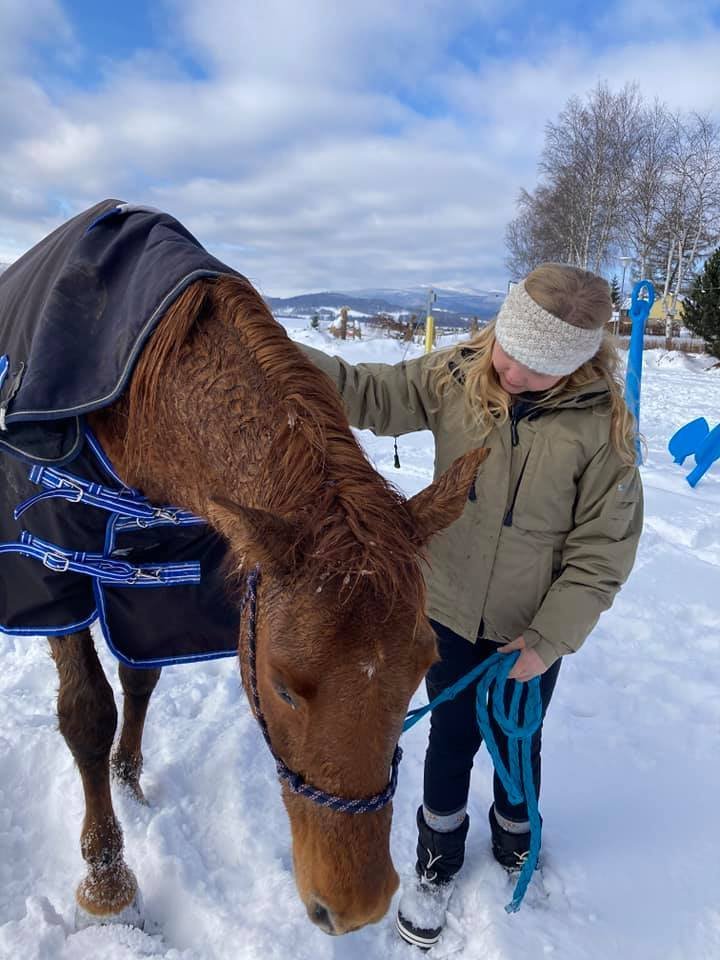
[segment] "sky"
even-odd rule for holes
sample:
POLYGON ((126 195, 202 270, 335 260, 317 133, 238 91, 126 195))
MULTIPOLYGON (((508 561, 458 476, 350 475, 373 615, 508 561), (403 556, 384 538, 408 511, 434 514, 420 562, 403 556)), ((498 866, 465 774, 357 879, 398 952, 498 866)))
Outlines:
POLYGON ((107 197, 155 205, 177 217, 217 256, 249 277, 264 295, 286 296, 311 291, 430 285, 470 290, 506 289, 504 234, 521 188, 534 188, 546 122, 554 120, 570 95, 584 96, 602 80, 615 89, 636 81, 644 98, 720 117, 720 3, 703 0, 644 0, 526 3, 509 0, 313 0, 154 0, 107 4, 89 0, 0 0, 0 262, 13 260, 66 218, 107 197))

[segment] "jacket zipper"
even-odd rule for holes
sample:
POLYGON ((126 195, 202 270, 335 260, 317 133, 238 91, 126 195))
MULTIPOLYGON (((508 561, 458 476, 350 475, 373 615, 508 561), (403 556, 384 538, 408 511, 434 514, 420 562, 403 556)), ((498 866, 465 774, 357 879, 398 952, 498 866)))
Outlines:
MULTIPOLYGON (((514 490, 512 499, 503 521, 503 525, 507 527, 511 527, 513 523, 513 515, 515 504, 526 467, 529 454, 529 452, 524 461, 514 490)), ((511 443, 513 448, 517 447, 519 442, 518 423, 517 409, 513 407, 510 423, 511 437, 511 443)))
POLYGON ((513 523, 513 514, 515 505, 519 490, 525 471, 529 457, 529 452, 523 464, 513 495, 510 506, 507 511, 503 521, 503 526, 510 527, 513 523))
POLYGON ((511 414, 510 426, 511 432, 511 443, 513 448, 517 446, 519 441, 517 408, 513 407, 511 414))

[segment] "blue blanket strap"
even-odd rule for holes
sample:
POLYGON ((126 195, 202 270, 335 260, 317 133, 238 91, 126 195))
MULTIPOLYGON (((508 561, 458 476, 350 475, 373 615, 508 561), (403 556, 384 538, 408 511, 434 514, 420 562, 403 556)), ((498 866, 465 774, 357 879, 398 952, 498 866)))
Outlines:
POLYGON ((139 492, 126 487, 118 490, 86 480, 60 469, 35 465, 30 469, 29 476, 30 481, 44 488, 44 492, 35 495, 20 503, 14 510, 14 519, 18 519, 36 503, 52 499, 62 499, 69 502, 85 503, 118 515, 124 519, 120 529, 171 524, 181 526, 202 524, 207 522, 187 511, 173 507, 153 506, 139 492))
POLYGON ((156 515, 150 519, 123 517, 115 524, 115 531, 120 532, 138 528, 143 529, 169 525, 182 526, 207 525, 207 520, 191 513, 174 507, 162 507, 157 509, 156 515))
MULTIPOLYGON (((170 524, 178 526, 207 525, 206 519, 197 516, 188 511, 168 505, 154 508, 155 514, 152 518, 142 517, 132 518, 126 515, 122 515, 115 519, 114 530, 118 532, 134 528, 155 527, 170 524)), ((119 484, 123 491, 130 493, 136 499, 147 501, 140 492, 128 487, 117 473, 102 447, 92 431, 86 423, 85 428, 85 437, 89 447, 109 475, 119 484)))
POLYGON ((198 584, 201 578, 200 564, 196 562, 187 562, 152 564, 133 564, 108 558, 101 553, 89 552, 73 552, 23 531, 18 542, 0 544, 0 554, 15 553, 40 560, 43 565, 54 572, 61 573, 69 571, 87 575, 107 584, 122 586, 146 587, 165 585, 198 584))
POLYGON ((408 712, 403 727, 403 732, 409 729, 441 703, 451 700, 473 683, 477 683, 476 696, 476 716, 478 725, 498 775, 512 804, 527 803, 530 826, 530 850, 518 877, 512 899, 505 909, 509 912, 515 912, 519 909, 538 861, 541 842, 542 823, 532 774, 531 747, 532 737, 542 724, 542 707, 539 678, 535 678, 525 683, 508 680, 508 675, 519 655, 497 653, 466 674, 426 705, 408 712), (491 693, 493 718, 508 738, 509 764, 505 764, 492 732, 487 703, 491 693), (513 683, 509 708, 505 708, 507 682, 513 683))

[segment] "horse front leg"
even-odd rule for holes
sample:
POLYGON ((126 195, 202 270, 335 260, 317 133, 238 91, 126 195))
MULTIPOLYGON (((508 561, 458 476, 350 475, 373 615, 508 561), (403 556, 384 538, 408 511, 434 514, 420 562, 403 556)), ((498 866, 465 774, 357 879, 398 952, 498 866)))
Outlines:
POLYGON ((137 879, 124 861, 122 831, 113 811, 110 787, 109 758, 117 722, 117 713, 111 688, 102 669, 89 631, 84 630, 67 636, 50 638, 51 651, 57 667, 60 682, 57 705, 59 727, 76 761, 82 780, 86 810, 81 835, 81 853, 87 865, 87 874, 76 890, 78 927, 93 923, 114 922, 141 924, 137 879))
POLYGON ((136 669, 120 664, 119 675, 124 693, 123 722, 120 739, 111 759, 112 770, 116 779, 131 790, 136 799, 142 803, 146 802, 140 783, 140 777, 143 763, 142 748, 142 738, 149 701, 161 674, 161 669, 136 669))

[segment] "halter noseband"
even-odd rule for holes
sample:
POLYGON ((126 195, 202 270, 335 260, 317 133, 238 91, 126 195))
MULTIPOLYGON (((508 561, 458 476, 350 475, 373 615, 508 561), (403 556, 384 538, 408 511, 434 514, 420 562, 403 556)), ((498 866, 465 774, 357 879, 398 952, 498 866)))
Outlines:
POLYGON ((390 802, 396 790, 399 765, 403 752, 398 744, 395 749, 391 764, 390 780, 384 790, 370 797, 359 799, 350 799, 331 794, 310 785, 297 773, 292 771, 276 753, 272 746, 266 721, 260 705, 256 671, 256 633, 257 587, 260 575, 260 568, 256 566, 249 575, 242 608, 248 610, 248 683, 256 716, 265 741, 275 761, 279 778, 285 783, 292 792, 307 798, 316 803, 338 812, 356 814, 373 812, 381 809, 390 802))

